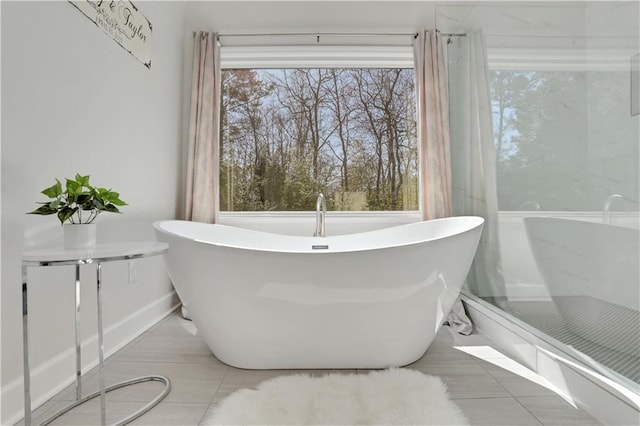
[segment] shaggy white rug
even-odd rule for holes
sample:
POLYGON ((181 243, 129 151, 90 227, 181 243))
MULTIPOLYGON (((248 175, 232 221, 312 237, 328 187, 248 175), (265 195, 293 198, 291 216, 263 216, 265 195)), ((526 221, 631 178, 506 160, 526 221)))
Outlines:
POLYGON ((410 369, 392 369, 380 371, 373 371, 367 374, 331 374, 320 377, 311 377, 307 375, 282 376, 262 382, 256 389, 242 389, 235 392, 222 401, 201 424, 212 425, 354 425, 467 425, 468 421, 460 409, 448 398, 446 387, 438 377, 428 376, 410 369))

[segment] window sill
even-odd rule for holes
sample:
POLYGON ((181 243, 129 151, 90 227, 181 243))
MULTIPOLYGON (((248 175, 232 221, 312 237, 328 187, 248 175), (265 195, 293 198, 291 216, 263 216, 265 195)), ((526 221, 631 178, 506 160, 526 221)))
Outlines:
MULTIPOLYGON (((406 212, 396 212, 392 211, 378 212, 356 211, 328 211, 326 214, 327 221, 335 221, 343 223, 350 222, 390 224, 401 223, 408 223, 420 221, 421 217, 420 213, 416 211, 406 212)), ((279 212, 220 212, 220 219, 222 223, 229 221, 236 222, 278 222, 283 221, 306 222, 311 219, 315 221, 316 212, 312 211, 305 211, 293 212, 281 211, 279 212)))
MULTIPOLYGON (((311 211, 303 211, 299 212, 220 212, 220 223, 224 225, 233 226, 267 232, 294 235, 310 235, 315 228, 315 219, 316 213, 311 211)), ((418 211, 407 212, 365 212, 361 211, 337 212, 330 211, 326 213, 326 225, 327 235, 338 235, 370 231, 420 221, 422 217, 418 211)))

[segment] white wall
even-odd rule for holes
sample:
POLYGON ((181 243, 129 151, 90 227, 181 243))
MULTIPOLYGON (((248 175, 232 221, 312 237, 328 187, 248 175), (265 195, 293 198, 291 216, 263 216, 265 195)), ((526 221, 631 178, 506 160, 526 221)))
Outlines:
MULTIPOLYGON (((2 425, 14 420, 22 412, 22 352, 20 255, 23 249, 39 245, 61 245, 61 228, 56 218, 25 215, 44 197, 38 192, 53 183, 54 177, 63 178, 77 173, 90 174, 93 184, 114 188, 128 204, 121 215, 102 215, 98 220, 98 241, 105 242, 153 240, 152 220, 176 217, 181 169, 183 59, 185 46, 184 3, 144 2, 136 5, 153 25, 151 70, 146 68, 105 34, 68 2, 2 2, 2 323, 2 425)), ((30 332, 33 400, 37 403, 71 379, 74 373, 73 348, 74 281, 72 267, 32 268, 29 275, 30 332)), ((112 352, 168 313, 177 301, 160 257, 137 261, 138 279, 129 284, 126 262, 104 264, 104 319, 106 352, 112 352)), ((91 265, 83 268, 82 339, 88 347, 83 356, 86 366, 97 360, 95 338, 95 273, 91 265)))

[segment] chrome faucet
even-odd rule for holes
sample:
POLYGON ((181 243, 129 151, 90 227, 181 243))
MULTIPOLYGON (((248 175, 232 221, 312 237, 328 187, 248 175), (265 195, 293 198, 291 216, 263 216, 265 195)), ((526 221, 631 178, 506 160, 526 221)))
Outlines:
POLYGON ((611 224, 611 214, 610 212, 611 206, 615 200, 621 200, 626 211, 628 211, 628 208, 626 204, 623 196, 619 194, 612 194, 607 197, 603 209, 603 224, 611 224))
POLYGON ((316 203, 316 226, 315 228, 314 237, 325 237, 325 225, 326 205, 325 196, 321 193, 319 193, 316 203))

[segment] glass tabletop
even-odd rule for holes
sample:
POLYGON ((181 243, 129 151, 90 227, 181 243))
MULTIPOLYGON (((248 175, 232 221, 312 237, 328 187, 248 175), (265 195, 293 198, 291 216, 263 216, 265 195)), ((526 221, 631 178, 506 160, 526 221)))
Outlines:
POLYGON ((55 247, 33 250, 29 250, 22 253, 22 262, 26 265, 48 265, 79 264, 135 259, 163 254, 167 252, 169 247, 167 243, 159 242, 126 242, 122 243, 96 244, 93 248, 77 249, 67 249, 60 247, 55 247))

